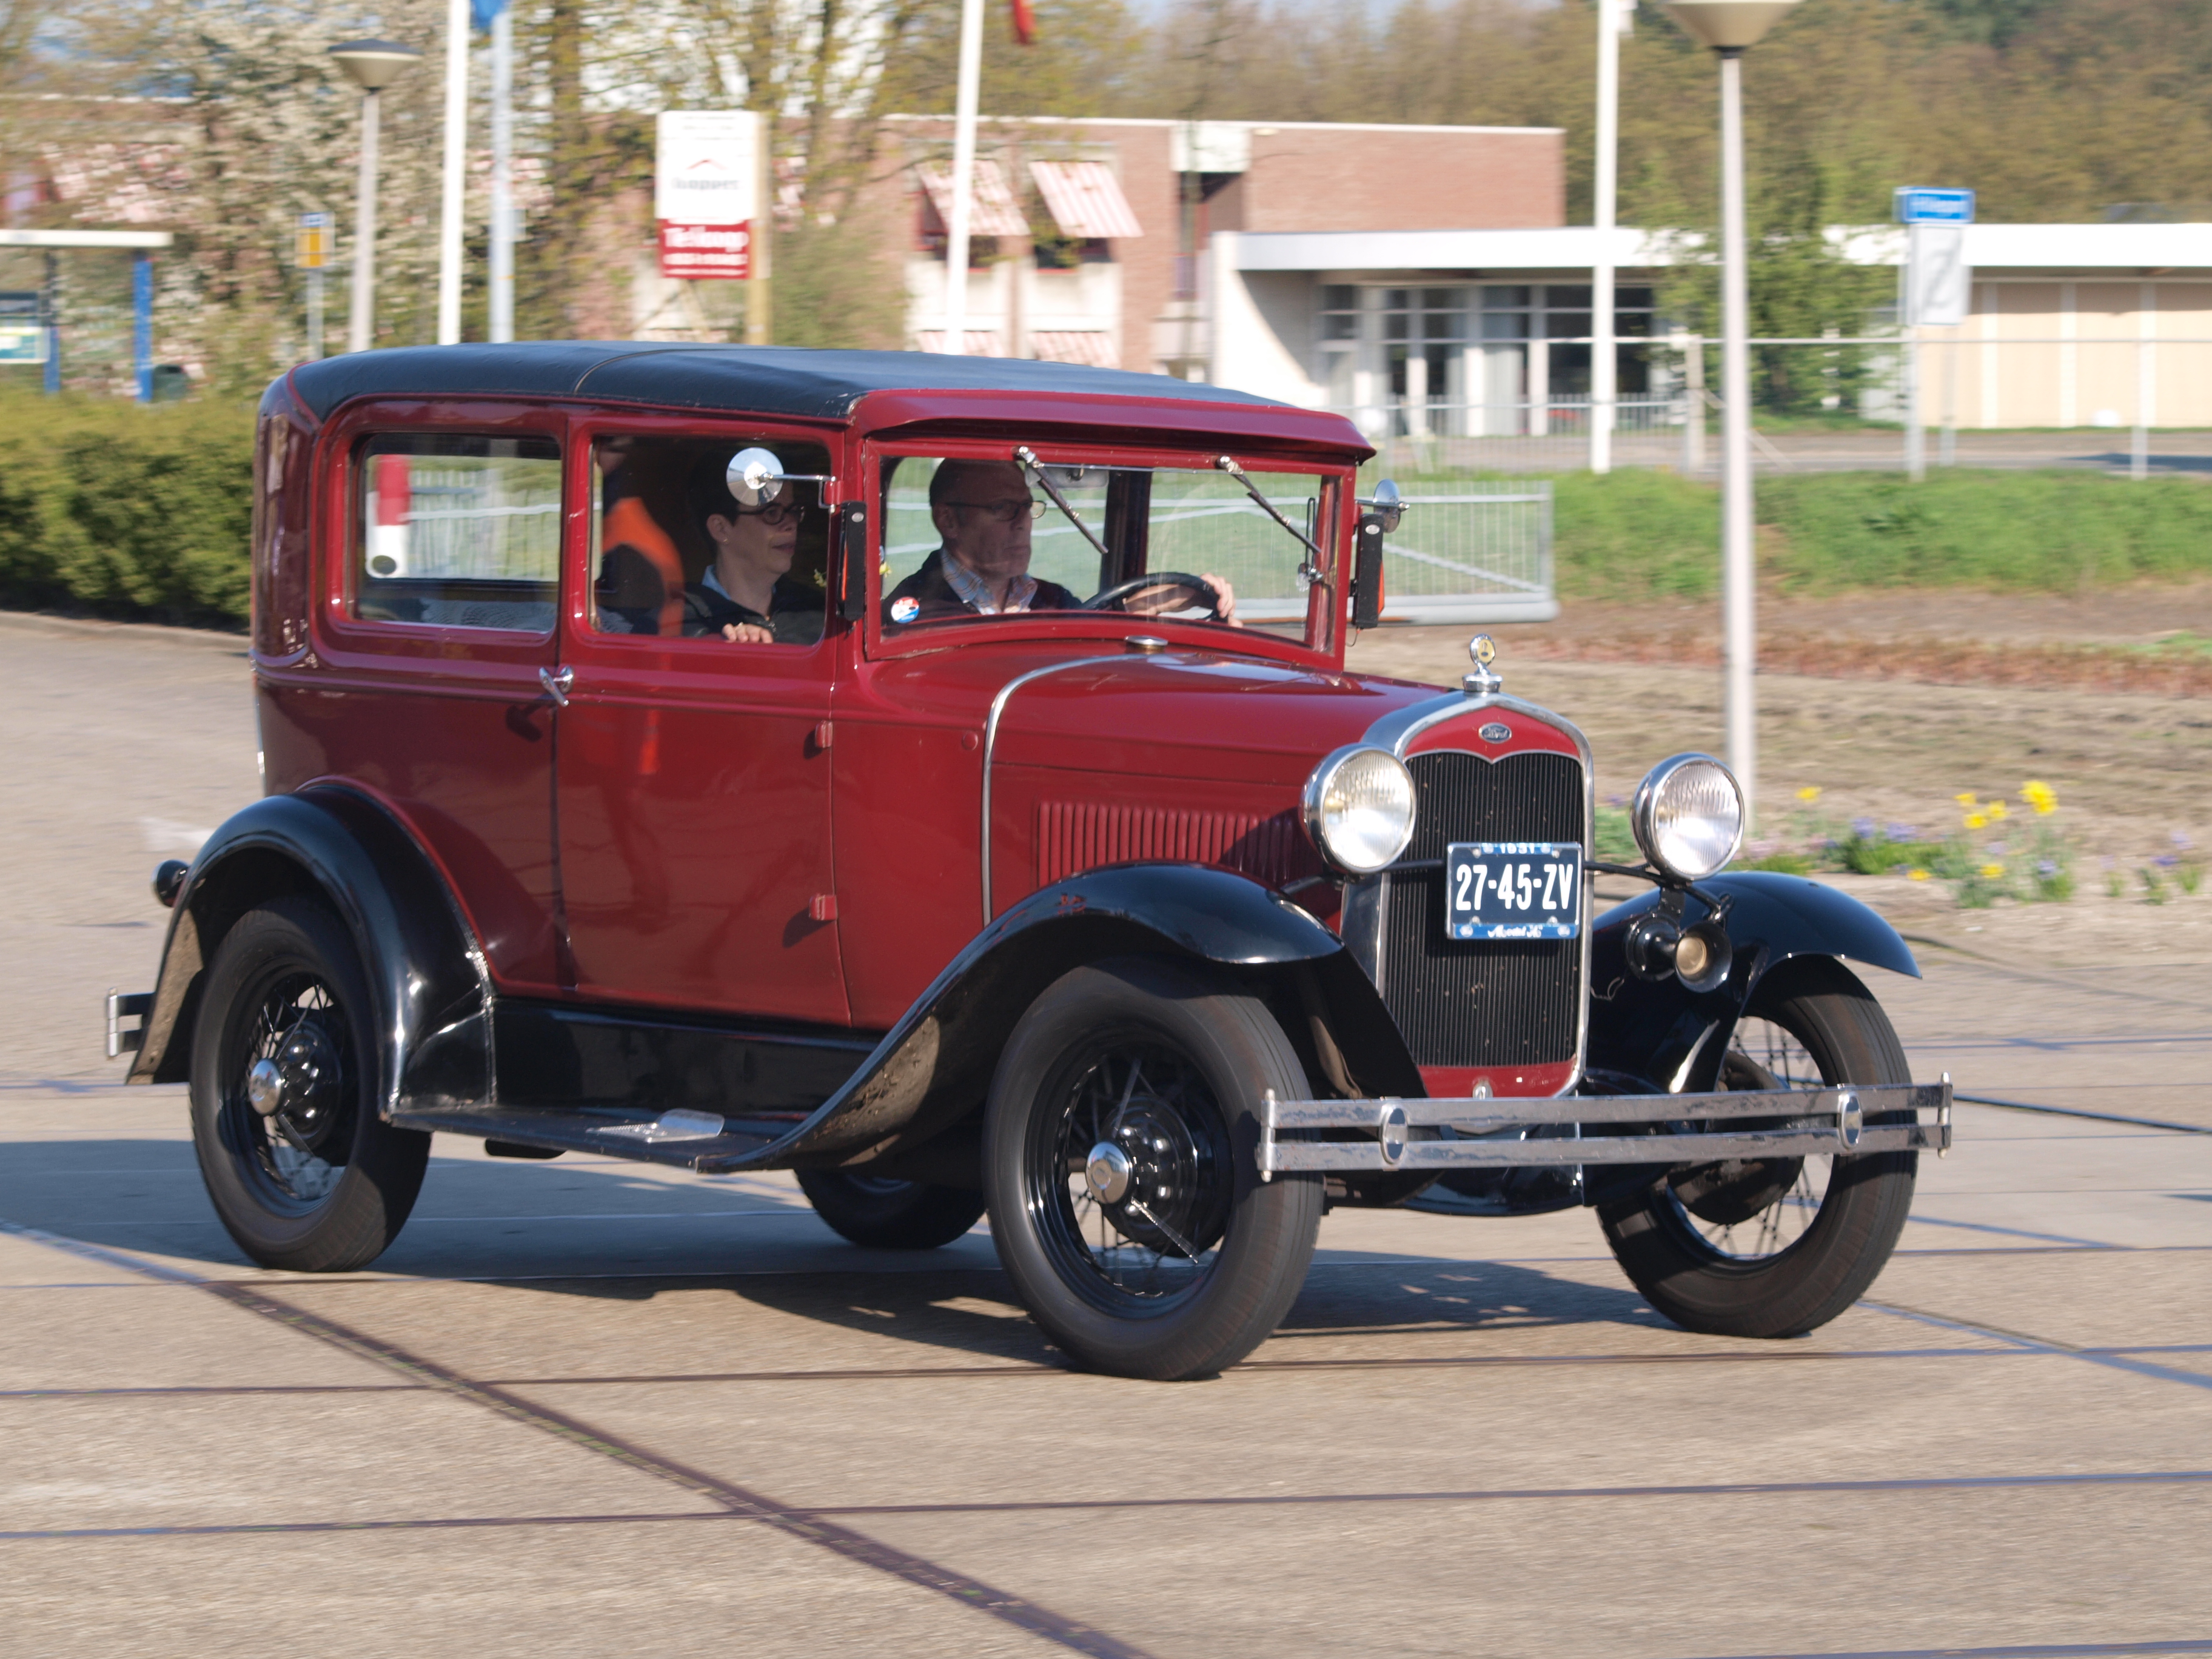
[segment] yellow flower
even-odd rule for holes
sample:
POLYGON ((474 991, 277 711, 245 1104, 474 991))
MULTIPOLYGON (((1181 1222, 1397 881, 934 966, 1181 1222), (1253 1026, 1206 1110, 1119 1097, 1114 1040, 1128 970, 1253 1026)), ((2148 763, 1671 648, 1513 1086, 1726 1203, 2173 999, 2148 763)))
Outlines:
POLYGON ((1985 807, 1987 817, 1992 820, 2001 820, 2007 817, 2008 810, 2004 802, 2000 799, 1994 799, 1985 807))
POLYGON ((1989 820, 1984 814, 1978 812, 1970 812, 1965 816, 1963 822, 1966 828, 1972 830, 1978 830, 1986 828, 1989 820))
POLYGON ((2039 780, 2030 780, 2024 783, 2021 791, 2021 798, 2032 807, 2038 815, 2046 815, 2057 808, 2057 797, 2047 784, 2039 780))
POLYGON ((1809 805, 1817 801, 1822 792, 1820 787, 1808 786, 1799 789, 1796 793, 1796 799, 1809 805))
POLYGON ((1962 807, 1972 809, 1977 805, 1977 795, 1972 792, 1964 792, 1954 796, 1954 800, 1962 807))
POLYGON ((1985 878, 1994 879, 2002 877, 2004 872, 2004 866, 2002 863, 1990 862, 1980 866, 1979 874, 1985 878))
POLYGON ((1930 878, 1930 872, 1924 868, 1915 867, 1908 871, 1908 878, 1914 881, 1924 881, 1930 878))

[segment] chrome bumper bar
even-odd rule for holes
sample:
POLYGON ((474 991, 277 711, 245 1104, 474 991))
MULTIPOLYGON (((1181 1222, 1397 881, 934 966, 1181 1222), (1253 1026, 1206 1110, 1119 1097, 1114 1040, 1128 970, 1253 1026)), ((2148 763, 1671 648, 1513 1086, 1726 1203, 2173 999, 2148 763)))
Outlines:
POLYGON ((1671 1095, 1471 1099, 1278 1100, 1270 1091, 1263 1097, 1258 1161, 1262 1181, 1279 1172, 1376 1172, 1600 1164, 1696 1164, 1729 1159, 1911 1151, 1947 1152, 1952 1142, 1952 1087, 1948 1076, 1939 1084, 1671 1095), (1361 1132, 1358 1139, 1306 1139, 1309 1131, 1361 1132), (1911 1122, 1869 1124, 1869 1116, 1915 1113, 1911 1122), (1744 1119, 1784 1120, 1782 1127, 1729 1127, 1744 1119), (1533 1128, 1566 1131, 1529 1139, 1533 1128))

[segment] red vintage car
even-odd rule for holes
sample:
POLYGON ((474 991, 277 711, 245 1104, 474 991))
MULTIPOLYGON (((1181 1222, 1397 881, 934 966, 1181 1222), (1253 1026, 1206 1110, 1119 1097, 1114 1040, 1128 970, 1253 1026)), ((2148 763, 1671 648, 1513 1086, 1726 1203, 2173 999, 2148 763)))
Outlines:
POLYGON ((1346 672, 1347 631, 1375 621, 1395 492, 1357 493, 1368 446, 1341 417, 1162 378, 1027 362, 651 344, 544 343, 375 351, 299 368, 264 397, 256 454, 252 644, 266 793, 155 884, 174 912, 155 990, 110 1003, 110 1052, 134 1048, 133 1082, 189 1080, 196 1147, 216 1209, 247 1255, 284 1269, 346 1271, 374 1260, 407 1219, 436 1130, 525 1159, 585 1150, 717 1172, 788 1168, 830 1225, 868 1247, 940 1246, 982 1218, 1024 1305, 1078 1364, 1161 1379, 1212 1373, 1264 1340, 1297 1295, 1327 1206, 1407 1204, 1493 1215, 1591 1206, 1627 1274, 1662 1313, 1702 1332, 1783 1336, 1832 1319, 1872 1282, 1906 1219, 1918 1151, 1949 1144, 1949 1086, 1913 1085, 1889 1023, 1844 958, 1911 975, 1911 952, 1871 911, 1809 880, 1724 871, 1741 836, 1741 791, 1718 761, 1679 755, 1644 780, 1633 813, 1643 865, 1595 860, 1588 746, 1561 717, 1504 695, 1486 652, 1456 691, 1346 672), (1608 869, 1651 882, 1639 899, 1593 916, 1590 877, 1608 869))

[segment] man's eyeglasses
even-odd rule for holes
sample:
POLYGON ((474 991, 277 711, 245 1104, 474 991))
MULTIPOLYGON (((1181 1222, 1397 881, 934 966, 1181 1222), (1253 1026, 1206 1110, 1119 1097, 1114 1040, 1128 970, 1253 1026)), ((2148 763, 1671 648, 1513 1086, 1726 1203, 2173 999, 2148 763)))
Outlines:
POLYGON ((1025 516, 1032 520, 1041 520, 1047 509, 1048 502, 1032 498, 1008 498, 989 502, 948 501, 945 505, 979 511, 997 523, 1012 526, 1025 516))
POLYGON ((804 508, 796 501, 781 501, 751 509, 741 506, 737 509, 738 516, 757 518, 770 526, 779 527, 798 521, 804 508))

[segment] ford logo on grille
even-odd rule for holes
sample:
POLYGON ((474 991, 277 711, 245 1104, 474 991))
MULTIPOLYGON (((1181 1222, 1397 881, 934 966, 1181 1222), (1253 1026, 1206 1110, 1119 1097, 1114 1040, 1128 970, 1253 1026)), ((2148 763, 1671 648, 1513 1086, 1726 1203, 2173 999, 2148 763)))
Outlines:
POLYGON ((1511 728, 1505 724, 1496 722, 1484 724, 1479 730, 1479 736, 1483 741, 1492 744, 1504 744, 1512 737, 1511 728))

